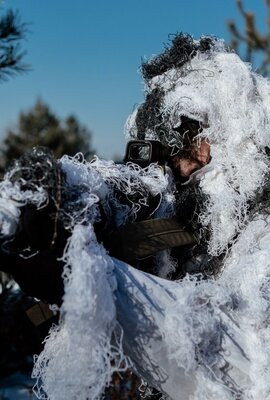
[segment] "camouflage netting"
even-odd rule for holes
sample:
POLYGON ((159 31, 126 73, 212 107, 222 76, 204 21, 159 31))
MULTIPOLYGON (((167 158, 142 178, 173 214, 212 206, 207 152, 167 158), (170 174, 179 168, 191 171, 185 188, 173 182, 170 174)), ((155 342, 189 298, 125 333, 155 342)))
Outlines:
POLYGON ((176 121, 172 121, 170 113, 164 112, 164 97, 168 90, 168 81, 170 91, 178 80, 180 76, 184 76, 188 73, 191 60, 199 53, 211 56, 210 50, 214 48, 224 50, 219 39, 212 37, 203 37, 199 40, 194 40, 190 35, 181 33, 172 37, 171 43, 165 47, 164 52, 142 63, 141 70, 142 75, 145 81, 146 89, 146 97, 144 103, 138 107, 130 118, 127 124, 128 135, 133 138, 144 139, 155 139, 159 140, 166 146, 171 147, 171 154, 175 154, 187 147, 186 138, 191 134, 192 138, 201 132, 203 124, 207 124, 207 121, 196 120, 183 116, 176 121), (164 86, 164 79, 167 81, 164 86))

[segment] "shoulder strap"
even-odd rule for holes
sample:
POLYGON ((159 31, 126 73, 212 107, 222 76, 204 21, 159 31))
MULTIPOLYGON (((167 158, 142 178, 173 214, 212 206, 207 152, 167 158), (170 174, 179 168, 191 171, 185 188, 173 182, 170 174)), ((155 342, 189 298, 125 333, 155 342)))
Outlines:
POLYGON ((140 259, 145 258, 159 251, 175 247, 196 244, 196 237, 190 232, 179 222, 177 218, 172 218, 170 219, 159 219, 147 220, 130 224, 121 228, 110 236, 107 241, 109 250, 111 255, 124 261, 129 262, 135 259, 140 259))

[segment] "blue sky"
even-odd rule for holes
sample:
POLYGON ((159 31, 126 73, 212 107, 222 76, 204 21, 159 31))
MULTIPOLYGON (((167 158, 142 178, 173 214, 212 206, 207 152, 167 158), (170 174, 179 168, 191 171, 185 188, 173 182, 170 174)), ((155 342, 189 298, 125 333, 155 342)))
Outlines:
MULTIPOLYGON (((198 38, 203 34, 213 34, 228 40, 229 36, 226 24, 226 20, 233 19, 242 23, 234 0, 60 0, 5 0, 2 4, 3 11, 9 8, 19 11, 23 22, 29 22, 29 33, 23 47, 28 51, 24 61, 32 65, 32 71, 0 85, 0 139, 8 127, 15 125, 20 111, 31 108, 38 97, 45 101, 59 117, 64 118, 71 113, 76 115, 80 121, 92 131, 92 144, 101 157, 110 158, 117 154, 123 154, 125 146, 123 130, 126 119, 133 109, 135 105, 143 101, 143 83, 138 71, 142 57, 149 57, 160 52, 167 41, 168 34, 184 31, 198 38)), ((263 25, 266 16, 263 0, 243 0, 246 8, 256 12, 259 25, 263 25)))

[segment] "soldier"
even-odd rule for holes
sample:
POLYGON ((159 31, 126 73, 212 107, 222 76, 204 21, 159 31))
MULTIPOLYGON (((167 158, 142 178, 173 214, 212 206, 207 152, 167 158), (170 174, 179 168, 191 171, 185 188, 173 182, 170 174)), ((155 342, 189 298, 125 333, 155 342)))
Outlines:
MULTIPOLYGON (((125 157, 126 164, 120 165, 96 159, 88 164, 78 158, 55 161, 44 149, 37 149, 17 162, 1 185, 1 223, 3 240, 0 264, 2 269, 11 272, 24 291, 50 303, 61 305, 64 291, 63 278, 66 282, 60 329, 51 333, 50 342, 40 359, 40 368, 50 369, 50 373, 44 375, 47 387, 62 398, 72 389, 76 393, 76 384, 58 388, 56 376, 72 376, 75 358, 91 371, 85 375, 93 380, 85 385, 85 392, 106 386, 110 362, 102 361, 111 354, 110 339, 117 320, 123 330, 123 347, 141 376, 154 386, 174 399, 198 396, 212 399, 217 393, 225 398, 259 388, 250 371, 250 363, 260 370, 252 342, 247 344, 245 333, 247 329, 251 337, 259 337, 259 343, 266 343, 264 330, 255 331, 257 324, 248 323, 264 313, 257 312, 267 299, 265 288, 266 262, 257 239, 267 237, 267 185, 269 162, 266 149, 269 145, 269 83, 256 75, 234 54, 226 51, 221 41, 214 38, 204 37, 197 41, 180 33, 163 53, 141 66, 146 85, 145 102, 137 108, 128 120, 127 127, 131 139, 135 140, 135 151, 125 157), (91 360, 78 357, 82 338, 85 350, 94 347, 91 360), (75 338, 72 356, 64 358, 74 333, 75 338), (258 255, 258 274, 253 273, 254 255, 257 251, 258 255), (145 148, 152 149, 154 157, 145 156, 145 148), (208 278, 210 273, 222 278, 216 282, 208 278), (136 161, 146 163, 146 169, 138 166, 136 161), (184 278, 179 283, 166 280, 184 278), (253 223, 258 234, 253 236, 253 223), (94 335, 81 335, 90 330, 94 335), (159 147, 161 157, 154 154, 159 147)), ((121 354, 121 341, 116 341, 121 354)))

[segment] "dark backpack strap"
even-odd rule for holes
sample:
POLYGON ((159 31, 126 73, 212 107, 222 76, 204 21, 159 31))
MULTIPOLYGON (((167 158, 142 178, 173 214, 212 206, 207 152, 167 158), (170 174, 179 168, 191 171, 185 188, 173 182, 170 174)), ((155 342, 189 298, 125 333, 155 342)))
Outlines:
POLYGON ((159 251, 176 247, 196 244, 196 237, 190 232, 179 222, 177 218, 172 218, 170 219, 159 219, 147 220, 130 224, 119 229, 107 238, 105 245, 109 250, 111 255, 123 261, 128 262, 137 259, 142 259, 154 254, 159 251))

